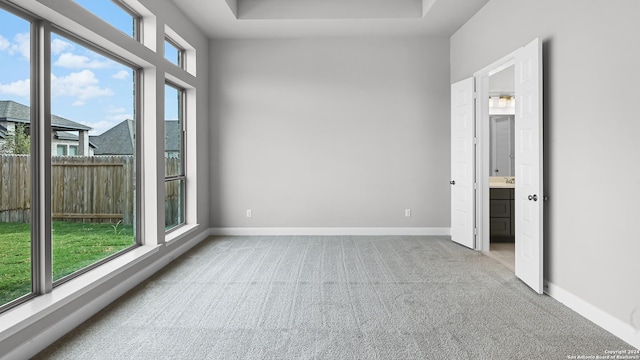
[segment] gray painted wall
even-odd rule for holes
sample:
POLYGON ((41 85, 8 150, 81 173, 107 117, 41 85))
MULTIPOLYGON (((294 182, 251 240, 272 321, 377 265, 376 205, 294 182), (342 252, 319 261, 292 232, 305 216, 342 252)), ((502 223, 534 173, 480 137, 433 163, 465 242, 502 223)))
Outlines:
POLYGON ((212 187, 212 225, 219 227, 450 227, 449 158, 449 39, 396 39, 215 40, 211 42, 211 115, 215 123, 211 130, 212 187), (412 209, 412 218, 403 217, 406 208, 412 209), (246 209, 252 209, 253 218, 246 218, 246 209))
POLYGON ((637 164, 640 153, 638 106, 640 95, 640 1, 634 0, 590 1, 587 6, 583 0, 492 0, 451 38, 451 83, 460 80, 537 37, 543 41, 546 192, 550 199, 546 204, 545 277, 554 284, 640 330, 640 289, 638 277, 640 273, 640 244, 638 232, 640 221, 640 168, 637 164))

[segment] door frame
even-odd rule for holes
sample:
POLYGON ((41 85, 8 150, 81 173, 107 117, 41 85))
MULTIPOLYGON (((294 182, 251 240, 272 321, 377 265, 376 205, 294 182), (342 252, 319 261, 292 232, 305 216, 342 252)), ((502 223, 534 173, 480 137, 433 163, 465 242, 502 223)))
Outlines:
POLYGON ((476 138, 476 155, 475 168, 477 189, 476 190, 476 196, 475 217, 477 233, 475 244, 475 249, 481 251, 489 251, 490 247, 490 217, 489 200, 490 192, 489 188, 490 164, 490 129, 489 106, 488 101, 483 100, 489 98, 489 77, 515 64, 515 58, 518 49, 474 73, 476 92, 476 107, 475 116, 476 138))

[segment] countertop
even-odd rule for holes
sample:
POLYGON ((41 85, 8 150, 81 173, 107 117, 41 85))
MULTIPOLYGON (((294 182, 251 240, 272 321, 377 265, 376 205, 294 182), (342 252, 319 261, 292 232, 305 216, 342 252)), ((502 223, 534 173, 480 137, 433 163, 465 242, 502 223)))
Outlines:
POLYGON ((489 188, 515 188, 515 178, 511 176, 496 176, 494 177, 490 177, 489 180, 489 188))

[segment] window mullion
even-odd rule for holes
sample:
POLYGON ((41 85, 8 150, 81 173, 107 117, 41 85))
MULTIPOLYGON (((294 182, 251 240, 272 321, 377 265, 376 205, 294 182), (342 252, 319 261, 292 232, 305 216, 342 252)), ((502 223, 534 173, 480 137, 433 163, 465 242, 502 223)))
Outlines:
POLYGON ((33 279, 34 292, 40 294, 50 293, 52 289, 51 220, 51 117, 50 103, 51 83, 51 70, 50 47, 51 25, 43 21, 34 23, 32 46, 32 89, 33 107, 31 111, 31 121, 34 125, 32 133, 32 166, 33 174, 32 178, 33 188, 32 203, 33 279))

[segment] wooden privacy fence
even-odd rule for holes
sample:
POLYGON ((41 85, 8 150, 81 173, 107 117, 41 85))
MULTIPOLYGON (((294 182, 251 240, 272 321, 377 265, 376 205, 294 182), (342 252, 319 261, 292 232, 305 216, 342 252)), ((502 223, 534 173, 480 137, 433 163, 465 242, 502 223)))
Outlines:
POLYGON ((31 167, 30 156, 26 155, 0 155, 0 222, 20 222, 29 223, 31 220, 30 208, 31 194, 30 172, 31 167))
MULTIPOLYGON (((184 221, 183 203, 184 199, 183 195, 184 187, 184 180, 174 180, 165 182, 165 226, 169 227, 180 224, 184 221)), ((179 158, 165 158, 165 175, 176 175, 181 174, 181 166, 179 158)))
MULTIPOLYGON (((93 222, 110 222, 121 221, 125 224, 132 224, 134 220, 135 188, 135 164, 133 156, 105 156, 83 157, 71 156, 73 157, 52 157, 51 172, 51 199, 53 219, 62 219, 93 222)), ((22 155, 0 155, 0 222, 30 222, 31 185, 30 180, 30 157, 22 155)))
POLYGON ((52 157, 51 173, 52 215, 53 219, 79 219, 83 221, 102 222, 110 222, 122 220, 123 224, 133 224, 133 219, 135 196, 134 192, 135 184, 135 165, 133 156, 105 156, 83 157, 70 156, 72 157, 52 157))

